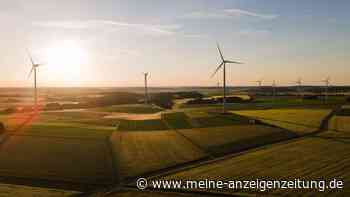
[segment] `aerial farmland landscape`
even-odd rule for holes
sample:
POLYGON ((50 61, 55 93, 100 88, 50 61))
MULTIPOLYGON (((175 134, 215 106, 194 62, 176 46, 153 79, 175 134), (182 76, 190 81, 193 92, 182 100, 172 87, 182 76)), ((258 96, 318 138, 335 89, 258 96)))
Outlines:
POLYGON ((177 1, 65 0, 0 1, 0 18, 3 28, 0 35, 0 197, 132 197, 249 196, 350 196, 350 59, 348 55, 350 31, 349 13, 350 3, 346 1, 308 0, 299 2, 270 0, 265 1, 243 0, 181 0, 177 1))

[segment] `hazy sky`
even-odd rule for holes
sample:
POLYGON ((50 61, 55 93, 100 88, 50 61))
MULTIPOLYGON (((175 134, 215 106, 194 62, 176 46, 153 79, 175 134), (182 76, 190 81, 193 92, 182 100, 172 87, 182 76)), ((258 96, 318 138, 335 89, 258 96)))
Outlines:
POLYGON ((348 54, 350 50, 349 40, 350 30, 350 0, 296 0, 292 1, 276 0, 143 0, 15 0, 0 0, 0 22, 2 26, 0 33, 0 86, 32 86, 32 79, 28 79, 30 64, 25 48, 29 48, 36 61, 47 64, 39 69, 39 86, 141 86, 143 82, 142 72, 150 72, 150 85, 159 86, 215 85, 222 75, 210 78, 220 60, 215 45, 216 41, 220 43, 225 57, 245 62, 243 65, 228 65, 228 85, 256 85, 253 81, 264 79, 266 84, 271 84, 274 78, 279 84, 290 85, 300 77, 308 84, 322 84, 318 81, 330 75, 333 84, 350 84, 350 58, 348 54))

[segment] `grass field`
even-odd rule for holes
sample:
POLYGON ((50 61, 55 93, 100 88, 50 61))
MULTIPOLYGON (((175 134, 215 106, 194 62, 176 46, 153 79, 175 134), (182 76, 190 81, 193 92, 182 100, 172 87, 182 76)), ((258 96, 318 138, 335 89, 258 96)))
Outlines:
POLYGON ((96 110, 107 112, 112 112, 127 113, 146 114, 152 113, 156 113, 162 111, 163 111, 163 109, 157 106, 153 105, 135 104, 131 105, 117 105, 100 108, 99 108, 96 110))
POLYGON ((320 127, 321 121, 332 111, 329 109, 272 109, 268 110, 256 110, 236 111, 233 112, 241 115, 253 117, 263 121, 264 122, 278 126, 299 133, 311 132, 316 130, 320 127))
POLYGON ((20 133, 24 135, 46 136, 57 137, 74 138, 78 138, 82 139, 86 138, 97 139, 102 139, 102 140, 108 137, 115 129, 114 127, 110 127, 94 126, 81 124, 63 123, 34 123, 34 124, 25 129, 20 133))
POLYGON ((195 114, 189 115, 193 117, 190 120, 191 125, 195 128, 217 127, 223 126, 227 126, 241 124, 247 124, 249 123, 249 119, 245 117, 236 114, 228 115, 222 115, 218 113, 207 113, 207 115, 198 115, 198 112, 197 114, 193 115, 195 114))
MULTIPOLYGON (((209 179, 213 180, 217 179, 234 180, 254 180, 258 179, 279 180, 293 180, 298 178, 304 180, 332 180, 336 178, 345 182, 346 185, 350 180, 350 171, 344 169, 350 168, 350 141, 349 135, 339 137, 336 133, 332 133, 332 137, 329 137, 330 133, 326 133, 319 136, 309 137, 283 144, 272 145, 267 148, 258 150, 210 164, 187 170, 165 177, 165 179, 199 180, 209 179)), ((345 186, 341 193, 333 193, 329 190, 322 192, 317 192, 314 190, 270 190, 266 192, 258 194, 262 195, 273 194, 279 196, 281 195, 286 196, 326 196, 330 195, 339 196, 348 196, 350 193, 350 188, 345 186)), ((221 190, 221 192, 238 192, 230 190, 221 190)), ((258 191, 249 191, 249 193, 255 193, 258 191)), ((248 192, 246 189, 244 192, 248 192)))
POLYGON ((104 184, 111 183, 113 179, 113 170, 108 148, 105 141, 74 139, 70 139, 58 137, 21 136, 12 136, 1 144, 0 155, 0 172, 2 176, 10 176, 32 178, 40 178, 50 180, 65 180, 83 183, 106 183, 104 184))
POLYGON ((153 131, 143 132, 145 131, 137 132, 125 132, 121 131, 113 133, 111 139, 114 149, 115 154, 119 161, 120 173, 123 177, 129 177, 139 175, 144 173, 166 168, 174 165, 195 160, 205 156, 203 152, 174 131, 153 131))
POLYGON ((212 112, 208 113, 206 112, 201 115, 197 115, 201 112, 170 112, 166 113, 162 113, 161 119, 132 120, 126 120, 122 119, 118 120, 119 122, 118 130, 123 131, 142 131, 157 130, 178 129, 201 128, 227 126, 241 124, 248 124, 249 120, 248 118, 236 114, 228 115, 221 115, 218 113, 214 113, 212 112))
POLYGON ((175 112, 173 113, 163 113, 162 116, 162 120, 166 122, 168 127, 172 128, 173 129, 181 129, 192 128, 192 126, 190 122, 189 118, 185 113, 181 112, 175 112))
MULTIPOLYGON (((309 107, 326 108, 332 106, 336 104, 343 104, 346 100, 342 97, 329 97, 328 103, 324 103, 323 99, 315 100, 301 100, 294 97, 287 98, 281 97, 277 97, 275 100, 271 97, 265 97, 267 98, 262 97, 248 103, 227 103, 227 109, 232 110, 244 110, 267 109, 271 109, 286 108, 305 107, 305 106, 309 107)), ((221 109, 223 104, 182 104, 177 107, 183 109, 193 108, 194 109, 199 108, 204 109, 221 109)))
POLYGON ((120 131, 141 131, 160 130, 164 130, 168 129, 168 128, 164 122, 160 119, 152 119, 148 120, 119 120, 119 124, 118 129, 120 131))
POLYGON ((180 130, 181 133, 199 145, 205 150, 213 154, 222 154, 240 151, 270 143, 295 137, 295 134, 281 129, 259 125, 234 125, 232 126, 221 127, 207 128, 200 128, 192 129, 180 130))

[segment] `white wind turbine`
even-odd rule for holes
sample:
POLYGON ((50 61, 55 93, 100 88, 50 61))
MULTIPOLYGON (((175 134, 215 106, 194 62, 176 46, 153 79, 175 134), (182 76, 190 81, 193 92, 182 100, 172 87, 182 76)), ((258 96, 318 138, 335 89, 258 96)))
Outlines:
POLYGON ((263 87, 262 86, 263 80, 260 79, 260 80, 255 81, 258 85, 259 88, 263 87))
POLYGON ((218 42, 217 44, 217 48, 219 52, 221 60, 222 61, 216 69, 214 73, 213 73, 211 77, 213 77, 223 66, 223 113, 226 113, 226 65, 227 63, 238 64, 243 64, 243 63, 235 61, 227 60, 225 60, 221 51, 218 42))
POLYGON ((37 68, 43 65, 41 64, 35 63, 28 49, 27 52, 31 62, 31 68, 30 72, 28 76, 28 78, 31 77, 31 76, 34 71, 34 108, 36 111, 38 106, 37 89, 37 68))
POLYGON ((303 98, 302 91, 302 79, 301 78, 297 78, 299 79, 295 82, 298 86, 298 88, 297 89, 299 98, 303 98))
POLYGON ((145 99, 145 104, 148 104, 149 97, 148 96, 148 79, 149 73, 147 72, 142 74, 144 74, 144 79, 145 93, 145 98, 144 101, 145 99))
POLYGON ((272 84, 273 92, 273 98, 274 102, 276 98, 276 92, 277 94, 276 89, 277 85, 276 80, 273 80, 272 84))
POLYGON ((327 102, 328 98, 328 92, 330 84, 330 77, 329 76, 325 79, 321 81, 325 83, 325 102, 327 102))

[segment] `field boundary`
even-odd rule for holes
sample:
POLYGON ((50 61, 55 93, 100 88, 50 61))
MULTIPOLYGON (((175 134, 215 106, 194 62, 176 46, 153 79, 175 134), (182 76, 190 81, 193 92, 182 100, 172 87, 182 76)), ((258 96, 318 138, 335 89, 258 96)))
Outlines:
POLYGON ((201 146, 192 140, 188 137, 183 134, 184 133, 179 132, 179 130, 171 127, 169 123, 164 119, 163 118, 161 119, 167 127, 171 130, 175 132, 182 137, 187 141, 193 145, 195 147, 206 155, 208 155, 210 157, 214 158, 212 154, 211 156, 211 153, 207 151, 201 146))
MULTIPOLYGON (((276 146, 282 144, 291 143, 295 141, 302 140, 300 139, 311 137, 324 131, 320 125, 319 130, 303 135, 297 135, 291 138, 263 145, 243 151, 235 153, 229 153, 223 156, 212 159, 210 159, 206 161, 199 162, 195 164, 186 166, 182 165, 183 166, 179 165, 177 170, 175 167, 172 171, 170 171, 153 176, 147 178, 151 178, 151 179, 163 177, 168 175, 191 169, 198 167, 216 162, 221 161, 235 157, 252 152, 254 152, 268 148, 272 146, 276 146)), ((323 120, 324 121, 329 120, 334 114, 338 108, 338 107, 332 110, 323 120)), ((281 128, 282 129, 288 131, 287 129, 281 128)))

